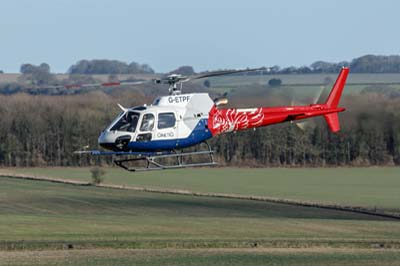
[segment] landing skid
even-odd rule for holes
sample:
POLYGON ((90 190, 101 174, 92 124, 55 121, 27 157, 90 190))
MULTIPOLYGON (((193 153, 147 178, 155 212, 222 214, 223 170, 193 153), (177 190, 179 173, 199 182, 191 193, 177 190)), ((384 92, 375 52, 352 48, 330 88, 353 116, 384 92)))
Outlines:
POLYGON ((120 159, 114 159, 114 163, 118 166, 126 170, 131 171, 149 171, 156 170, 175 169, 191 167, 212 166, 217 164, 214 160, 213 154, 214 152, 210 147, 208 143, 204 142, 206 144, 207 150, 199 151, 194 151, 186 152, 175 150, 159 154, 156 153, 143 155, 143 154, 138 155, 126 154, 128 158, 120 159), (134 163, 136 162, 144 162, 146 166, 142 167, 135 167, 129 166, 129 163, 134 163), (199 162, 195 160, 203 159, 203 161, 199 162))
POLYGON ((213 156, 214 152, 206 141, 197 146, 198 150, 203 143, 207 146, 205 150, 186 151, 178 150, 172 150, 157 152, 147 152, 125 151, 117 151, 119 152, 108 151, 90 150, 76 151, 73 153, 82 155, 87 154, 99 156, 113 156, 113 162, 118 166, 129 171, 147 171, 156 170, 175 169, 191 167, 212 166, 217 165, 213 156), (131 166, 139 163, 144 163, 144 166, 136 167, 138 166, 131 166))
POLYGON ((212 166, 217 164, 213 159, 213 151, 200 151, 196 152, 187 152, 166 154, 162 155, 146 156, 133 158, 119 159, 114 159, 114 163, 118 166, 126 170, 131 171, 147 171, 158 170, 175 169, 191 167, 212 166), (193 163, 185 163, 184 161, 185 157, 195 156, 198 155, 209 155, 209 162, 193 163), (148 164, 144 167, 139 168, 133 167, 129 167, 126 163, 133 162, 138 162, 139 160, 148 164), (159 161, 161 159, 167 159, 170 158, 177 160, 175 164, 166 164, 159 161))

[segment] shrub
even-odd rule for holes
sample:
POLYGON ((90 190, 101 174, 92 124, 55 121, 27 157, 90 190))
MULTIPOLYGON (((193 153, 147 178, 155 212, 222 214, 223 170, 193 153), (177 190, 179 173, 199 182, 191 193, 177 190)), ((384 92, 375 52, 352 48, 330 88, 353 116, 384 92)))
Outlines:
POLYGON ((103 182, 104 180, 104 176, 106 172, 105 170, 99 167, 95 167, 90 170, 92 177, 92 182, 90 183, 97 185, 103 182))
POLYGON ((273 78, 269 80, 268 83, 269 86, 280 86, 282 84, 282 80, 280 79, 273 78))

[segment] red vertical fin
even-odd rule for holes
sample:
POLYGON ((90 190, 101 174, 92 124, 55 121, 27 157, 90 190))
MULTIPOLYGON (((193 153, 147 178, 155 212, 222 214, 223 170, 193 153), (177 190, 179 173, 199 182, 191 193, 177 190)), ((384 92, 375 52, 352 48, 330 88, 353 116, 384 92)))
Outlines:
POLYGON ((329 95, 325 104, 329 107, 332 108, 336 108, 338 105, 344 88, 349 71, 349 67, 343 67, 331 91, 329 95))
MULTIPOLYGON (((330 93, 325 104, 329 108, 337 108, 348 76, 349 71, 349 67, 343 67, 330 93)), ((324 115, 324 118, 331 132, 338 132, 340 129, 340 125, 338 116, 338 112, 324 115)))

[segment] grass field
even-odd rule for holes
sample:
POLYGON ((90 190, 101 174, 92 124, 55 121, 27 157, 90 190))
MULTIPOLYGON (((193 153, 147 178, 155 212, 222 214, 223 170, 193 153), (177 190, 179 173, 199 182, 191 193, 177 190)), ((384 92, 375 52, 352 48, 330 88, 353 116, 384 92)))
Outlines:
POLYGON ((0 265, 14 266, 31 265, 35 265, 48 266, 52 265, 91 266, 108 266, 112 265, 127 266, 136 265, 140 266, 167 265, 186 266, 209 265, 231 266, 274 265, 302 266, 309 265, 344 265, 348 266, 357 265, 370 266, 372 265, 389 266, 399 265, 400 257, 400 253, 396 250, 355 250, 333 249, 245 249, 192 250, 107 250, 50 251, 6 252, 0 252, 0 265))
POLYGON ((367 215, 321 209, 243 200, 197 197, 108 189, 89 186, 76 186, 1 177, 0 182, 0 250, 10 250, 0 252, 0 265, 205 265, 306 265, 324 263, 324 265, 341 265, 344 261, 350 265, 375 265, 378 261, 382 265, 391 265, 399 259, 400 222, 367 215), (73 247, 72 251, 64 250, 69 246, 73 247), (376 247, 387 247, 381 250, 376 247))
MULTIPOLYGON (((314 98, 320 90, 321 86, 326 78, 330 78, 332 82, 336 80, 338 74, 281 74, 279 75, 262 75, 234 76, 218 77, 209 79, 211 84, 210 91, 217 93, 223 93, 228 92, 231 99, 237 97, 241 98, 245 95, 248 97, 255 96, 264 97, 262 96, 271 97, 271 94, 267 93, 272 89, 267 86, 269 79, 276 78, 282 80, 282 85, 277 89, 275 88, 277 94, 291 95, 294 99, 301 101, 307 98, 314 98)), ((400 74, 372 74, 350 73, 343 95, 357 95, 365 88, 374 84, 386 84, 395 89, 400 91, 400 74)), ((328 94, 329 90, 333 84, 325 86, 325 93, 328 94)))
MULTIPOLYGON (((242 98, 246 95, 247 99, 255 96, 262 97, 273 97, 281 95, 293 97, 293 99, 298 100, 313 99, 317 94, 318 96, 321 89, 321 85, 304 85, 300 84, 296 85, 282 85, 278 87, 273 88, 269 87, 264 84, 264 86, 247 84, 242 86, 237 85, 237 86, 227 84, 223 84, 223 85, 216 87, 209 88, 211 92, 219 93, 223 93, 227 92, 230 99, 235 99, 237 96, 242 98), (270 95, 270 90, 275 91, 270 95)), ((347 84, 343 93, 344 97, 348 95, 358 95, 367 87, 371 86, 371 84, 362 85, 360 84, 347 84)), ((332 85, 324 86, 324 90, 322 95, 321 100, 326 98, 331 89, 332 85)), ((394 89, 398 91, 400 90, 400 84, 391 84, 387 85, 394 89)), ((305 102, 304 104, 309 102, 305 102)))
POLYGON ((7 178, 0 178, 0 239, 4 241, 72 241, 83 242, 88 241, 93 244, 99 241, 139 241, 139 245, 162 245, 175 245, 173 240, 181 241, 186 240, 189 247, 194 240, 198 245, 226 245, 242 245, 240 241, 288 241, 313 241, 320 239, 327 241, 371 241, 398 240, 400 236, 400 223, 367 215, 328 210, 271 203, 218 198, 196 197, 110 189, 87 186, 76 186, 7 178))
MULTIPOLYGON (((369 168, 275 168, 261 169, 239 168, 211 168, 176 170, 131 173, 117 168, 106 168, 105 183, 121 185, 136 185, 157 188, 184 189, 201 192, 230 193, 245 195, 252 195, 333 203, 376 208, 400 212, 400 167, 373 167, 369 168)), ((20 168, 8 170, 11 172, 24 173, 85 181, 90 181, 90 168, 20 168)))
MULTIPOLYGON (((247 200, 165 194, 72 185, 0 177, 0 261, 1 265, 221 265, 395 265, 400 259, 400 223, 394 220, 356 213, 247 200)), ((142 173, 129 173, 111 167, 107 172, 106 181, 110 183, 192 189, 203 191, 230 192, 284 197, 290 194, 294 198, 303 198, 325 200, 339 200, 344 197, 370 205, 373 201, 362 194, 371 195, 386 208, 396 207, 398 168, 281 169, 195 169, 142 173), (348 192, 342 190, 349 185, 348 192)), ((89 169, 73 168, 36 168, 30 169, 6 170, 90 181, 89 169)))

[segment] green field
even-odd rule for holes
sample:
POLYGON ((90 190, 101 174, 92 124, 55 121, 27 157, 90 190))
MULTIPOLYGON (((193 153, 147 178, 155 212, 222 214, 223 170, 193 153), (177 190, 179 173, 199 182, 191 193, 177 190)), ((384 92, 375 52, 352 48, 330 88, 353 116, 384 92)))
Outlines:
POLYGON ((400 236, 400 223, 390 220, 367 215, 313 208, 244 200, 173 195, 102 188, 90 186, 75 186, 47 182, 0 178, 0 239, 4 241, 83 241, 89 241, 93 244, 98 241, 139 241, 139 245, 179 245, 168 243, 174 240, 180 241, 187 240, 189 246, 194 244, 190 241, 200 241, 197 245, 226 245, 242 245, 240 241, 288 241, 313 241, 317 238, 326 241, 347 241, 398 240, 400 236))
POLYGON ((168 265, 256 265, 262 263, 266 265, 305 265, 323 263, 327 265, 338 265, 345 261, 350 265, 362 265, 366 262, 379 262, 383 265, 391 265, 400 258, 397 250, 400 246, 400 225, 398 221, 360 214, 314 208, 245 200, 185 196, 102 188, 90 186, 78 186, 0 177, 0 249, 10 251, 0 252, 0 265, 132 265, 156 265, 164 262, 168 265), (73 247, 71 251, 61 251, 69 246, 73 247), (288 247, 296 250, 282 249, 288 247), (376 247, 387 247, 381 250, 376 247), (391 247, 396 249, 385 249, 391 247))
POLYGON ((400 253, 396 250, 354 250, 332 249, 252 249, 185 250, 112 250, 106 249, 104 250, 61 251, 0 252, 0 265, 14 266, 31 265, 52 266, 56 265, 87 266, 108 266, 112 265, 125 266, 137 265, 150 266, 156 265, 181 266, 214 265, 228 266, 277 265, 299 266, 314 265, 343 265, 350 266, 354 265, 373 266, 371 265, 390 266, 399 265, 400 253))
MULTIPOLYGON (((229 92, 229 99, 234 100, 236 98, 243 99, 244 94, 247 100, 253 96, 264 97, 270 97, 278 95, 284 95, 292 97, 296 100, 301 101, 314 98, 320 90, 322 84, 325 84, 325 79, 329 78, 333 83, 325 86, 325 95, 320 98, 325 99, 330 89, 337 77, 337 74, 279 74, 277 75, 259 75, 227 76, 212 78, 209 79, 211 85, 210 92, 221 93, 229 92), (277 88, 272 88, 267 86, 268 82, 271 78, 276 78, 282 80, 282 85, 277 88)), ((385 84, 396 90, 400 90, 400 74, 389 73, 385 74, 372 74, 350 73, 343 95, 358 95, 364 88, 378 84, 381 86, 385 84)), ((309 103, 305 101, 303 104, 309 103)), ((199 84, 203 81, 198 81, 199 84)))
MULTIPOLYGON (((105 183, 110 184, 143 186, 157 188, 184 189, 201 192, 230 193, 245 195, 253 195, 331 203, 376 208, 400 212, 400 167, 372 167, 370 168, 270 168, 266 169, 236 168, 205 168, 131 173, 117 168, 106 168, 105 183)), ((25 173, 86 181, 90 181, 90 168, 20 168, 8 170, 12 172, 25 173)))
MULTIPOLYGON (((154 193, 87 186, 82 186, 0 177, 0 265, 161 265, 396 265, 400 260, 400 223, 396 220, 349 212, 247 200, 154 193)), ((202 192, 216 192, 277 197, 322 202, 330 202, 379 208, 399 212, 400 188, 399 168, 312 168, 298 169, 281 168, 261 169, 239 168, 207 168, 131 173, 115 168, 106 168, 105 183, 156 188, 184 189, 202 192)), ((2 173, 21 173, 90 182, 90 168, 19 168, 15 169, 1 169, 2 173)))

